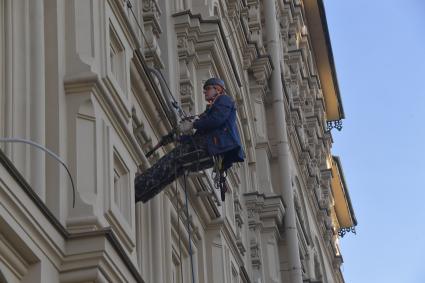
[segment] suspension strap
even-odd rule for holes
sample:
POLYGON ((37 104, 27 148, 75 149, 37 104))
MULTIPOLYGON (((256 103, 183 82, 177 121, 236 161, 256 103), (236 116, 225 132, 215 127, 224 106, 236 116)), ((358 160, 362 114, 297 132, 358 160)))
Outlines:
POLYGON ((218 155, 213 157, 214 163, 212 174, 212 178, 214 181, 214 185, 216 189, 220 190, 221 196, 221 200, 225 202, 225 193, 226 193, 228 189, 226 183, 227 171, 223 169, 223 159, 224 159, 222 155, 218 155))

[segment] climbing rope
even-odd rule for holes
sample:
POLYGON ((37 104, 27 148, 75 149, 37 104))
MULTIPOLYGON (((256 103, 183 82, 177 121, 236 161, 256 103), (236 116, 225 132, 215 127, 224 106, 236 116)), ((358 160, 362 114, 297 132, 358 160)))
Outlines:
POLYGON ((188 202, 187 183, 187 175, 185 174, 183 174, 184 181, 185 201, 186 210, 187 224, 188 237, 189 247, 189 252, 191 264, 192 283, 195 283, 194 269, 193 258, 192 246, 191 239, 190 220, 188 202))
MULTIPOLYGON (((181 242, 180 223, 180 210, 179 199, 177 196, 178 189, 177 182, 177 178, 175 182, 175 195, 177 215, 177 224, 178 242, 179 252, 180 270, 181 282, 183 282, 183 265, 181 253, 181 242)), ((174 172, 176 176, 177 174, 177 166, 174 166, 174 172)))
MULTIPOLYGON (((189 167, 185 168, 183 166, 183 177, 185 196, 185 203, 187 222, 188 241, 189 247, 189 253, 191 265, 192 283, 195 283, 194 266, 193 259, 192 242, 192 238, 190 226, 190 220, 188 200, 187 183, 187 178, 188 174, 191 170, 190 166, 193 164, 189 164, 189 167)), ((172 100, 173 100, 171 104, 174 108, 178 110, 179 115, 182 120, 194 118, 193 117, 189 117, 179 105, 172 94, 168 84, 165 79, 161 71, 155 68, 155 73, 159 73, 159 75, 164 83, 169 93, 172 100)), ((150 53, 153 55, 154 51, 143 31, 143 30, 133 10, 133 6, 130 0, 127 0, 126 3, 143 37, 147 47, 150 53)), ((177 225, 179 241, 179 254, 181 266, 181 279, 183 283, 183 275, 181 255, 181 247, 180 222, 180 209, 177 196, 177 180, 175 186, 176 205, 178 221, 177 225)), ((194 136, 190 136, 191 141, 195 148, 197 158, 196 169, 191 171, 201 171, 200 165, 201 161, 200 157, 201 149, 194 140, 194 136)), ((214 182, 216 187, 221 183, 221 197, 224 201, 224 192, 225 192, 222 188, 224 183, 223 182, 224 179, 221 173, 222 171, 220 167, 218 171, 218 179, 214 182)), ((149 152, 148 151, 147 157, 152 154, 155 150, 162 145, 159 145, 149 152)), ((177 161, 176 159, 174 171, 176 177, 177 175, 177 161)), ((181 159, 182 155, 181 148, 180 149, 179 156, 181 159)), ((219 164, 222 164, 222 160, 221 158, 219 164)))
MULTIPOLYGON (((190 226, 190 220, 188 200, 187 183, 187 174, 190 169, 182 167, 183 169, 183 177, 185 197, 186 220, 187 224, 188 240, 189 251, 190 263, 191 269, 192 283, 195 283, 194 266, 193 259, 192 242, 192 238, 190 226)), ((183 264, 181 256, 182 250, 181 246, 180 225, 180 211, 177 194, 177 179, 176 177, 175 186, 175 193, 178 222, 177 224, 179 243, 179 252, 181 276, 181 282, 183 282, 183 264)), ((197 154, 197 160, 200 160, 199 156, 200 152, 197 148, 198 147, 192 136, 191 139, 191 143, 195 146, 197 154)), ((174 173, 177 177, 177 168, 179 160, 177 158, 174 162, 174 173)), ((180 158, 184 155, 182 151, 183 149, 180 145, 178 155, 180 158)), ((199 169, 199 161, 197 164, 197 169, 199 169)))

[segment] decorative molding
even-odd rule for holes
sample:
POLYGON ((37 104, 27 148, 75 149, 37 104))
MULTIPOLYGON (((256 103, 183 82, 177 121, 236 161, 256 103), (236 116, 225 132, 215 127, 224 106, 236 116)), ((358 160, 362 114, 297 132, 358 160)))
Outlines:
POLYGON ((158 41, 161 34, 162 30, 160 23, 160 19, 161 11, 158 4, 157 0, 142 0, 142 5, 144 30, 146 37, 145 48, 144 53, 145 57, 149 64, 150 64, 159 69, 163 69, 164 65, 161 58, 161 52, 158 41))
POLYGON ((96 77, 88 77, 84 79, 69 81, 64 82, 65 93, 68 95, 77 95, 83 93, 92 93, 96 98, 96 100, 100 105, 113 127, 121 138, 124 144, 132 156, 134 160, 144 160, 144 155, 137 141, 133 135, 131 127, 129 127, 128 121, 124 118, 119 109, 102 82, 96 77))
POLYGON ((270 78, 273 68, 269 57, 263 56, 262 56, 255 59, 251 65, 249 70, 252 71, 253 75, 255 78, 258 85, 263 87, 264 88, 268 87, 267 86, 268 79, 270 78))

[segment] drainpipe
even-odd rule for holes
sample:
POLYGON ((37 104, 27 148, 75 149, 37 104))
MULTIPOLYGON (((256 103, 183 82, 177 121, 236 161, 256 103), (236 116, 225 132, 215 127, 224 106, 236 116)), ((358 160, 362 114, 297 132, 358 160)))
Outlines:
POLYGON ((272 107, 275 123, 277 154, 279 172, 278 177, 279 191, 283 196, 286 206, 286 212, 284 218, 284 228, 287 247, 288 259, 288 272, 291 283, 303 283, 302 274, 296 223, 296 216, 294 204, 294 194, 290 180, 289 147, 285 113, 283 87, 281 79, 281 69, 280 58, 281 50, 279 42, 278 29, 278 21, 276 15, 276 4, 274 0, 263 1, 264 5, 264 12, 267 41, 267 48, 272 60, 274 68, 272 72, 271 79, 272 107))

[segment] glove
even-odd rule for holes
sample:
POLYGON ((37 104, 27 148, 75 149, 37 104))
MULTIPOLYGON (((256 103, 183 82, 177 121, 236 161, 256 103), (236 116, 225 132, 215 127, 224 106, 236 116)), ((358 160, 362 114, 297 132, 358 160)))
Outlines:
POLYGON ((183 120, 185 121, 180 122, 178 126, 178 131, 185 134, 190 132, 193 128, 193 122, 188 120, 183 120))

